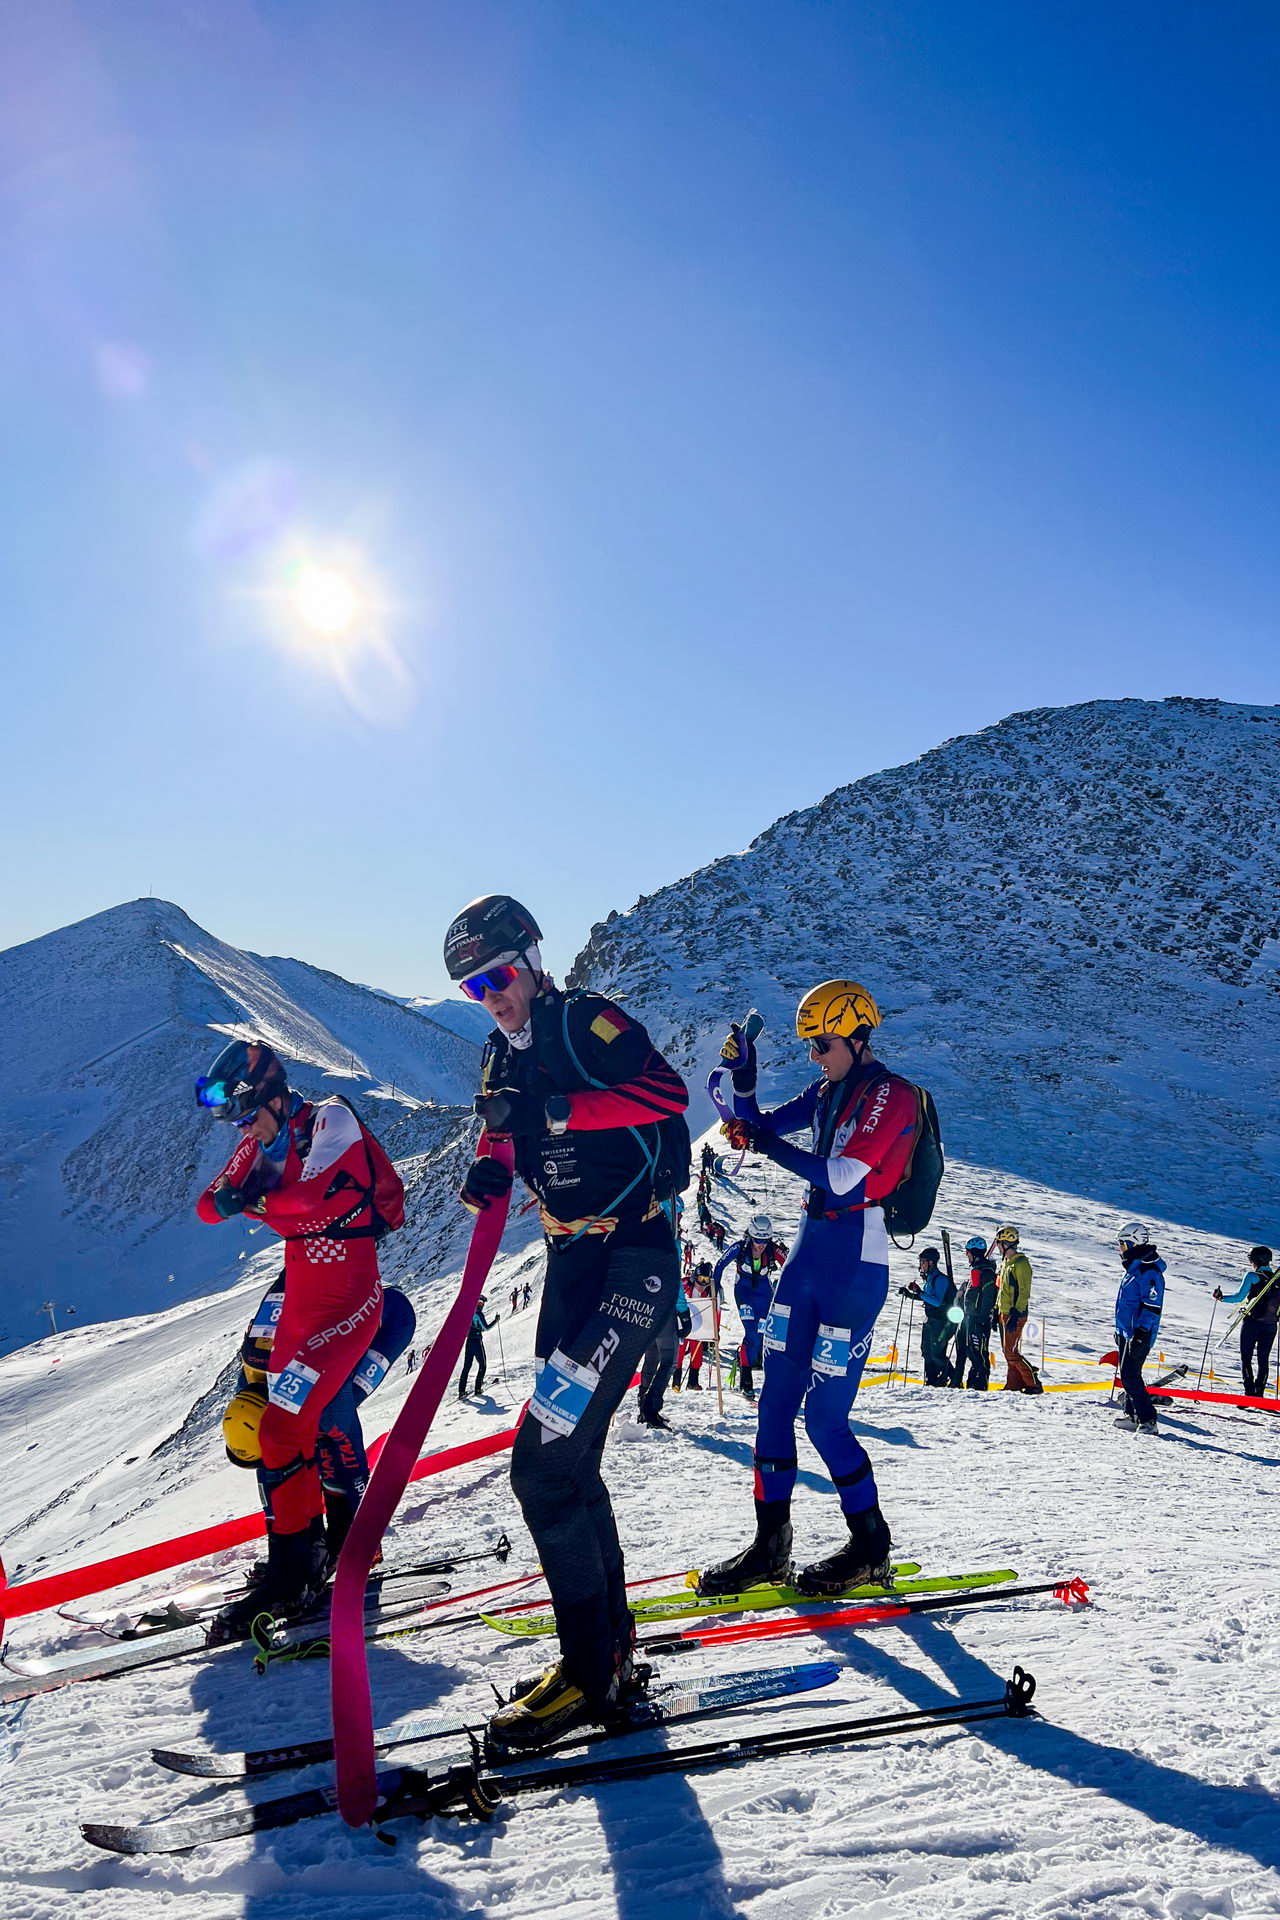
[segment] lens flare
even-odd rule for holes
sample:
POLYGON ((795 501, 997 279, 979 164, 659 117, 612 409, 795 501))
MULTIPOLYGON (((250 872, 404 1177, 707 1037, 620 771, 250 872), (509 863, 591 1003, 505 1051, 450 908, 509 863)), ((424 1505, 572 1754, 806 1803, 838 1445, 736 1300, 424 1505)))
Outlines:
POLYGON ((354 628, 361 611, 360 593, 353 579, 337 568, 303 563, 292 586, 290 597, 295 615, 305 627, 323 636, 337 638, 354 628))

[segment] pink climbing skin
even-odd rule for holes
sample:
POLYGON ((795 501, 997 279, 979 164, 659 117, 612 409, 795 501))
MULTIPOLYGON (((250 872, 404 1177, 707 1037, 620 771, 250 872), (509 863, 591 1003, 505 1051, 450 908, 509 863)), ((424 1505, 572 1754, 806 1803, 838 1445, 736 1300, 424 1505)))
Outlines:
MULTIPOLYGON (((458 1293, 427 1357, 420 1364, 413 1387, 389 1433, 361 1499, 338 1560, 331 1604, 331 1698, 339 1812, 349 1826, 369 1824, 377 1803, 373 1717, 365 1637, 364 1600, 367 1581, 382 1537, 398 1506, 459 1356, 505 1227, 510 1195, 492 1199, 476 1217, 458 1293)), ((512 1171, 514 1159, 511 1139, 484 1135, 478 1148, 512 1171)))

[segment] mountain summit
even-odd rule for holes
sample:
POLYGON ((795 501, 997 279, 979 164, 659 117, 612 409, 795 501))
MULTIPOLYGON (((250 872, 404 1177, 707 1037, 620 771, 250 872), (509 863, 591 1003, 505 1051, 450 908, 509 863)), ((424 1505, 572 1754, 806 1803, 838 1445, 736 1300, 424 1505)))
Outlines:
POLYGON ((230 1132, 197 1111, 193 1083, 228 1034, 262 1035, 288 1060, 291 1080, 305 1093, 340 1091, 362 1102, 379 1128, 425 1102, 469 1107, 479 1062, 479 1047, 420 1012, 295 959, 257 957, 214 938, 170 902, 140 898, 0 954, 0 1229, 10 1261, 0 1322, 0 1352, 47 1332, 38 1308, 52 1299, 61 1325, 70 1306, 81 1321, 144 1311, 207 1291, 235 1262, 244 1239, 201 1228, 192 1211, 197 1193, 230 1151, 230 1132))
POLYGON ((726 1020, 758 1005, 769 1024, 760 1048, 767 1096, 798 1086, 808 1070, 792 1024, 799 995, 823 978, 854 977, 873 990, 885 1016, 880 1055, 935 1091, 949 1150, 985 1165, 1258 1240, 1280 1233, 1280 1129, 1275 1118, 1280 968, 1280 709, 1193 698, 1103 701, 1023 713, 845 787, 768 828, 744 853, 720 859, 595 927, 569 978, 624 997, 695 1086, 701 1087, 726 1020))

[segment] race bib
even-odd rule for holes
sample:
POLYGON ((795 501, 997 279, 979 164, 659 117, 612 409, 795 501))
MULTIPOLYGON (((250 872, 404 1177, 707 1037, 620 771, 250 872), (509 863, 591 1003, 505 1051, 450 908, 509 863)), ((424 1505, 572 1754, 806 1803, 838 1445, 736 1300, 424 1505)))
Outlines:
POLYGON ((300 1411, 319 1377, 319 1372, 309 1367, 299 1358, 295 1358, 281 1373, 268 1375, 268 1396, 271 1404, 293 1413, 300 1411))
POLYGON ((352 1385, 359 1394, 366 1397, 374 1391, 388 1371, 390 1362, 374 1349, 370 1348, 361 1364, 352 1375, 352 1385))
POLYGON ((577 1363, 557 1349, 542 1367, 529 1411, 550 1434, 566 1437, 572 1434, 587 1408, 600 1377, 594 1368, 577 1363))
POLYGON ((788 1305, 775 1303, 764 1321, 763 1332, 764 1347, 766 1352, 785 1350, 789 1328, 790 1309, 788 1305))
POLYGON ((851 1329, 825 1325, 821 1325, 813 1348, 812 1369, 816 1373, 832 1377, 844 1376, 848 1369, 851 1345, 851 1329))
POLYGON ((276 1327, 281 1316, 284 1300, 284 1291, 267 1293, 258 1308, 253 1322, 249 1330, 248 1338, 261 1341, 273 1340, 276 1327))

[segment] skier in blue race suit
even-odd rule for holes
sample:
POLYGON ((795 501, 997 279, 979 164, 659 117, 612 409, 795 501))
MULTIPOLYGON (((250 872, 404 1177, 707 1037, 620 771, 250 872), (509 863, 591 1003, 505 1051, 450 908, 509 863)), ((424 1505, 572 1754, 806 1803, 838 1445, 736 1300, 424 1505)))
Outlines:
POLYGON ((847 1545, 796 1575, 796 1585, 808 1593, 839 1593, 848 1586, 887 1579, 890 1536, 879 1507, 872 1465, 848 1421, 888 1282, 888 1240, 880 1202, 894 1192, 910 1162, 921 1119, 917 1090, 875 1061, 868 1042, 881 1017, 872 996, 854 982, 836 981, 815 988, 799 1005, 796 1030, 822 1068, 821 1077, 783 1107, 763 1114, 755 1101, 755 1048, 739 1028, 732 1029, 721 1055, 730 1065, 714 1071, 710 1085, 716 1105, 731 1116, 726 1129, 734 1146, 746 1145, 811 1183, 799 1233, 778 1283, 764 1331, 764 1374, 755 1451, 756 1538, 744 1552, 701 1573, 700 1592, 722 1593, 789 1579, 791 1572, 791 1499, 797 1473, 794 1425, 803 1403, 807 1432, 831 1475, 849 1531, 847 1545), (798 1148, 782 1137, 806 1127, 811 1132, 812 1150, 798 1148))
POLYGON ((1118 1243, 1125 1274, 1118 1293, 1115 1310, 1115 1329, 1119 1355, 1119 1377, 1125 1393, 1125 1412, 1122 1423, 1135 1426, 1138 1432, 1157 1432, 1156 1408, 1141 1373, 1158 1329, 1163 1307, 1166 1264, 1159 1257, 1149 1227, 1133 1222, 1119 1230, 1118 1243))
POLYGON ((739 1378, 743 1393, 748 1400, 755 1400, 754 1374, 762 1366, 764 1326, 772 1301, 774 1277, 786 1258, 786 1249, 772 1238, 772 1226, 767 1216, 755 1215, 749 1223, 747 1236, 722 1257, 715 1269, 714 1280, 718 1286, 721 1276, 731 1265, 736 1267, 734 1298, 743 1329, 743 1339, 738 1354, 739 1378))

